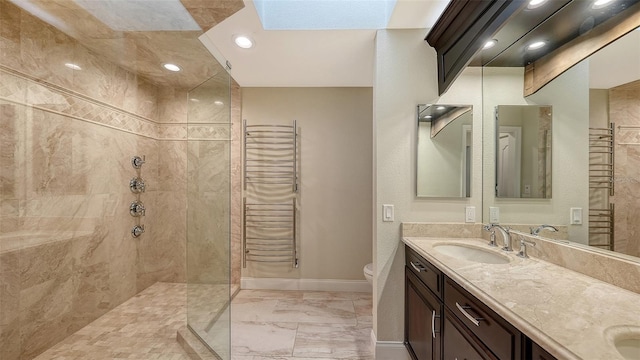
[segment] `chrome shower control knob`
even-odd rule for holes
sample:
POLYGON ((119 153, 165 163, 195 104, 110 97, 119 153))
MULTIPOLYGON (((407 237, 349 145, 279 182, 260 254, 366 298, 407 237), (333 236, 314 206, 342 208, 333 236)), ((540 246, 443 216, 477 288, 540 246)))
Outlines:
POLYGON ((141 157, 139 156, 136 156, 132 157, 131 162, 132 166, 136 169, 140 169, 145 162, 145 156, 141 157))
POLYGON ((136 193, 141 193, 145 191, 145 183, 143 179, 139 177, 134 177, 136 178, 131 179, 129 185, 132 192, 133 193, 138 194, 136 193))
POLYGON ((137 217, 146 215, 145 214, 145 208, 142 202, 138 201, 133 201, 130 206, 130 212, 131 216, 137 217))
POLYGON ((131 233, 134 238, 140 237, 139 236, 145 231, 144 229, 144 225, 136 225, 132 228, 131 233))

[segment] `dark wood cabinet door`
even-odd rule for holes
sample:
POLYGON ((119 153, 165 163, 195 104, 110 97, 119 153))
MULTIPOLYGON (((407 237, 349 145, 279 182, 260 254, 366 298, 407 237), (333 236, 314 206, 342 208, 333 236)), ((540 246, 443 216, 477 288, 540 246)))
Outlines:
POLYGON ((498 360, 484 345, 469 332, 464 325, 460 324, 456 317, 450 313, 449 309, 445 309, 443 330, 442 334, 443 338, 443 355, 445 360, 498 360))
POLYGON ((405 269, 405 343, 409 352, 414 360, 441 360, 441 338, 440 334, 441 322, 442 304, 408 268, 405 269))
POLYGON ((531 357, 528 357, 528 359, 535 360, 558 360, 537 344, 532 341, 533 340, 528 339, 527 340, 530 350, 531 357))

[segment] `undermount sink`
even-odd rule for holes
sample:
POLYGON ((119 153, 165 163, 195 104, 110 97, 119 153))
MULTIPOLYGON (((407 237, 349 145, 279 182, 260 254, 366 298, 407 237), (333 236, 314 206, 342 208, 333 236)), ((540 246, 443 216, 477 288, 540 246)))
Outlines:
POLYGON ((445 255, 459 259, 481 263, 492 264, 505 264, 510 262, 509 258, 500 254, 487 250, 478 247, 474 247, 466 245, 458 244, 443 243, 434 245, 434 249, 438 252, 445 255))
POLYGON ((634 338, 622 338, 615 341, 614 344, 617 350, 624 359, 635 360, 640 359, 640 337, 636 337, 634 338))
POLYGON ((604 333, 608 342, 614 346, 623 359, 632 360, 636 360, 640 359, 640 327, 636 325, 618 325, 607 328, 604 333))

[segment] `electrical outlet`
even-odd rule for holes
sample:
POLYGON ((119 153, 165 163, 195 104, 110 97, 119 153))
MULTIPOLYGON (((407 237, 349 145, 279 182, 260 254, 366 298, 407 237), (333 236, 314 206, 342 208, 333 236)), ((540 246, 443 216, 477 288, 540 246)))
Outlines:
POLYGON ((489 222, 492 223, 499 223, 499 207, 490 207, 489 210, 489 222))
POLYGON ((465 222, 470 223, 475 223, 475 206, 467 206, 465 210, 465 222))

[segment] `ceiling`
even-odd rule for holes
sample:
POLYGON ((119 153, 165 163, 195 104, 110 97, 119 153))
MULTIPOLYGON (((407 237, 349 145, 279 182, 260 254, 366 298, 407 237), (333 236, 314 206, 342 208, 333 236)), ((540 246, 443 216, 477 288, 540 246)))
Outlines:
MULTIPOLYGON (((191 89, 222 70, 212 59, 212 54, 223 66, 228 60, 232 65, 231 74, 240 85, 246 87, 369 87, 373 85, 374 40, 377 29, 353 30, 264 30, 253 0, 54 0, 9 0, 15 4, 65 33, 100 56, 159 85, 191 89), (237 48, 232 40, 232 35, 241 33, 252 36, 257 46, 248 50, 237 48), (180 73, 172 73, 162 68, 163 63, 175 63, 183 69, 180 73)), ((424 29, 424 36, 448 4, 450 0, 397 0, 386 27, 390 29, 424 29)), ((321 0, 340 3, 347 0, 321 0)), ((377 2, 383 0, 363 0, 377 2)))
MULTIPOLYGON (((227 18, 244 6, 242 0, 104 0, 10 0, 11 2, 63 32, 103 58, 147 79, 157 85, 191 89, 222 70, 213 60, 211 55, 198 39, 203 32, 227 18), (183 69, 178 73, 173 73, 161 67, 165 63, 175 63, 183 69)), ((76 64, 81 67, 89 64, 76 64)))
MULTIPOLYGON (((221 63, 228 61, 232 66, 231 75, 242 87, 369 87, 373 86, 374 66, 374 50, 376 29, 352 30, 264 30, 253 0, 244 0, 245 7, 206 32, 200 39, 221 63), (256 43, 252 49, 240 49, 233 43, 233 36, 239 34, 249 35, 256 43)), ((398 0, 386 28, 391 29, 424 29, 423 39, 436 21, 450 0, 398 0)))

